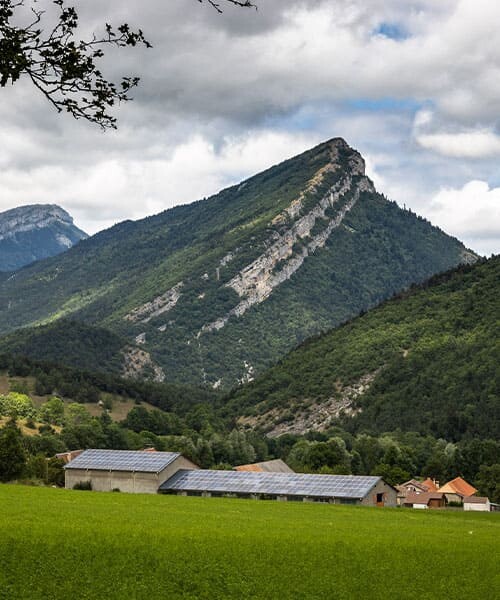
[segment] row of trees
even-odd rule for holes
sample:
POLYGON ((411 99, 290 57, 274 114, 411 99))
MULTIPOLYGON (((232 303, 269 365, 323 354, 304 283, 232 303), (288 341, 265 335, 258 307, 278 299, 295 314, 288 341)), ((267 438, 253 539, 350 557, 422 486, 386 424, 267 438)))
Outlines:
MULTIPOLYGON (((77 370, 43 365, 25 359, 0 357, 15 377, 10 379, 10 392, 0 396, 0 426, 18 419, 26 435, 16 432, 24 453, 22 476, 34 476, 42 472, 40 465, 47 464, 45 459, 67 450, 92 447, 122 449, 140 449, 151 445, 160 450, 177 450, 205 468, 212 467, 220 468, 272 458, 282 458, 298 472, 370 474, 382 475, 389 483, 395 484, 416 476, 431 477, 443 481, 459 475, 472 482, 493 499, 498 497, 492 482, 500 464, 500 443, 494 438, 465 437, 455 442, 416 432, 395 431, 379 435, 362 432, 349 432, 339 426, 325 432, 312 432, 305 435, 284 435, 273 440, 256 431, 239 429, 231 415, 223 416, 227 409, 206 392, 194 390, 191 399, 188 388, 181 386, 163 386, 125 381, 115 376, 90 375, 77 370), (51 396, 36 407, 30 396, 43 377, 48 377, 54 385, 88 383, 92 385, 102 406, 102 414, 97 417, 91 415, 84 404, 51 396), (109 414, 115 404, 131 397, 135 397, 137 403, 120 423, 114 422, 109 414), (152 401, 170 410, 152 409, 140 402, 149 396, 152 401), (28 379, 27 375, 35 375, 35 383, 28 379)), ((19 470, 6 468, 2 478, 12 479, 19 475, 19 470)), ((16 436, 9 429, 2 444, 9 445, 16 436)))
POLYGON ((472 439, 455 444, 414 433, 397 432, 379 437, 362 434, 354 436, 340 430, 327 434, 312 434, 305 436, 286 435, 276 439, 268 439, 253 431, 216 431, 208 419, 199 431, 190 428, 178 416, 138 407, 133 409, 122 423, 114 423, 106 410, 98 417, 92 417, 83 405, 76 403, 66 405, 64 413, 60 412, 62 401, 52 398, 43 407, 47 421, 62 423, 62 428, 55 428, 47 424, 39 426, 39 435, 22 435, 14 419, 10 419, 0 432, 0 480, 5 481, 22 477, 33 477, 47 481, 56 481, 57 463, 46 462, 57 453, 72 449, 94 447, 118 449, 141 449, 150 445, 161 451, 179 451, 204 468, 230 468, 235 465, 279 457, 284 459, 295 471, 327 474, 369 474, 380 475, 393 486, 415 476, 432 477, 442 482, 460 474, 473 483, 493 501, 500 501, 499 477, 500 463, 499 457, 500 445, 497 441, 472 439), (140 427, 144 423, 149 423, 156 432, 140 427))

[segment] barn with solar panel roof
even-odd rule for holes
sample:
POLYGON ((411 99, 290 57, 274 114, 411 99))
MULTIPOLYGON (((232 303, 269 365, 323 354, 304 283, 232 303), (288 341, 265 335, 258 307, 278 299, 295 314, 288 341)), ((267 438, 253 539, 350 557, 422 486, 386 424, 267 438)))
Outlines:
POLYGON ((157 493, 160 485, 168 479, 180 469, 199 469, 196 464, 176 452, 136 451, 89 449, 83 452, 65 466, 65 487, 72 489, 76 484, 90 482, 92 489, 98 491, 107 491, 118 490, 123 492, 140 493, 157 493))
POLYGON ((179 453, 90 449, 83 452, 65 466, 65 487, 70 488, 89 481, 93 490, 100 491, 119 490, 123 492, 142 493, 162 493, 188 496, 227 497, 341 504, 355 504, 375 506, 396 506, 397 490, 376 476, 334 475, 308 474, 289 472, 203 470, 179 453))
POLYGON ((271 499, 283 501, 316 502, 339 504, 356 504, 368 506, 396 506, 397 490, 385 482, 380 476, 330 475, 291 473, 204 470, 180 470, 160 486, 160 492, 174 494, 197 496, 236 497, 258 499, 271 499))

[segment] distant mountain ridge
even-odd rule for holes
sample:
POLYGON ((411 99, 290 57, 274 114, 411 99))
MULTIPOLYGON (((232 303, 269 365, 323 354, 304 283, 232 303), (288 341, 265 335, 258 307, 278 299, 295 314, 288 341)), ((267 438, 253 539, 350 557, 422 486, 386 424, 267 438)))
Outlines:
MULTIPOLYGON (((365 174, 364 159, 341 138, 334 138, 200 202, 174 208, 137 222, 126 221, 83 241, 60 256, 26 267, 8 280, 0 280, 0 333, 8 333, 20 327, 43 325, 65 318, 106 329, 146 351, 168 380, 228 388, 257 376, 308 337, 331 328, 406 287, 462 263, 478 259, 462 243, 378 194, 365 174)), ((68 332, 67 345, 73 347, 78 342, 68 332)), ((64 339, 58 338, 58 352, 62 352, 64 339)), ((65 335, 63 326, 57 336, 65 335)))
POLYGON ((88 238, 87 234, 75 226, 72 217, 63 209, 56 205, 26 205, 0 213, 0 271, 14 271, 26 265, 38 260, 56 255, 66 250, 82 239, 88 238))

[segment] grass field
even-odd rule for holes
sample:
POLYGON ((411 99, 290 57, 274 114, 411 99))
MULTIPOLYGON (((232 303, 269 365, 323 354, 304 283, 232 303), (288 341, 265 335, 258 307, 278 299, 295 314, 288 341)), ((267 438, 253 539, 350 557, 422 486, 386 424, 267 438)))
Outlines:
POLYGON ((11 600, 101 599, 244 598, 385 599, 389 598, 420 599, 486 600, 496 598, 500 587, 498 560, 500 553, 500 514, 383 509, 244 500, 114 494, 0 485, 0 598, 11 600))

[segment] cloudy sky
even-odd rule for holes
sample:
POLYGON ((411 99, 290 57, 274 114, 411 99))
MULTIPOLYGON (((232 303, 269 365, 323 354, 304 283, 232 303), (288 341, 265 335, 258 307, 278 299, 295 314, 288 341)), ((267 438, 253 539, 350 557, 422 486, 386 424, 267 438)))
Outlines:
POLYGON ((489 0, 257 0, 258 11, 227 6, 223 15, 198 0, 161 0, 108 2, 75 0, 84 31, 101 31, 104 23, 127 22, 143 29, 154 48, 109 52, 103 69, 109 77, 135 74, 141 77, 140 87, 134 91, 134 101, 117 108, 118 131, 102 132, 95 126, 56 113, 27 81, 0 90, 0 210, 33 203, 57 203, 67 209, 80 227, 92 234, 123 219, 135 219, 203 197, 332 137, 342 136, 367 159, 368 171, 380 192, 424 216, 477 251, 487 255, 500 252, 500 3, 489 0))

